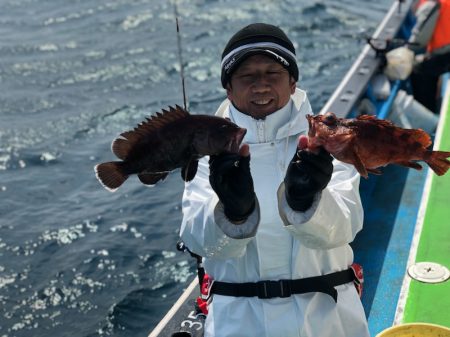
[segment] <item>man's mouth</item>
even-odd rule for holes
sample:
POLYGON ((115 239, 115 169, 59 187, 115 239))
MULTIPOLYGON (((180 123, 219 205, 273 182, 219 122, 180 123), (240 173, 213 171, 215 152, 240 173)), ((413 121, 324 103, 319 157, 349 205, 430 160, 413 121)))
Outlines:
POLYGON ((272 99, 257 99, 259 100, 255 100, 251 102, 256 105, 263 106, 268 104, 271 103, 272 99))

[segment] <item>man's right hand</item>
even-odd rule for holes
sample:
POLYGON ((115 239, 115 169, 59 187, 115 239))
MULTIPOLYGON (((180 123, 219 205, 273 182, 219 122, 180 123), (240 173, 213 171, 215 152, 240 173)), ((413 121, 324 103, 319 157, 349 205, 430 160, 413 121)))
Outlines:
POLYGON ((245 221, 255 208, 256 200, 256 196, 254 190, 253 180, 250 171, 250 156, 248 144, 243 144, 238 154, 233 154, 227 153, 211 156, 209 161, 210 167, 210 176, 209 178, 211 186, 218 196, 224 207, 224 212, 227 218, 232 222, 238 222, 245 221))
POLYGON ((331 179, 333 171, 332 157, 322 146, 317 154, 307 150, 308 140, 306 136, 302 135, 299 137, 297 150, 288 167, 284 181, 285 185, 285 194, 288 205, 294 210, 304 212, 312 205, 315 195, 324 189, 331 179))

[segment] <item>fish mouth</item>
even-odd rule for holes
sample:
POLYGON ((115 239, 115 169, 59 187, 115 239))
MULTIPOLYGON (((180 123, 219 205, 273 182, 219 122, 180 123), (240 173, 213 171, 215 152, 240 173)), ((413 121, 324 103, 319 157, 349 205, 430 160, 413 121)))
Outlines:
POLYGON ((306 116, 308 123, 309 127, 308 136, 313 137, 315 134, 315 124, 313 123, 314 117, 313 115, 307 114, 306 116))
POLYGON ((247 131, 247 129, 243 128, 239 128, 239 129, 234 136, 235 137, 232 137, 227 146, 227 150, 232 153, 237 153, 239 152, 239 148, 247 131))

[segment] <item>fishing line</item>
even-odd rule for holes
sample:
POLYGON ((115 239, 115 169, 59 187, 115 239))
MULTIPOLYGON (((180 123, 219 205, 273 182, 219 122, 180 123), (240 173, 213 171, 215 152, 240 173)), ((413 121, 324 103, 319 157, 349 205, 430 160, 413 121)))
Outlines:
POLYGON ((185 84, 184 69, 184 65, 182 56, 181 39, 179 26, 178 13, 177 2, 175 1, 173 2, 174 8, 174 12, 176 23, 177 37, 177 41, 178 55, 180 66, 180 73, 182 85, 183 101, 185 110, 188 111, 187 106, 187 101, 185 84))

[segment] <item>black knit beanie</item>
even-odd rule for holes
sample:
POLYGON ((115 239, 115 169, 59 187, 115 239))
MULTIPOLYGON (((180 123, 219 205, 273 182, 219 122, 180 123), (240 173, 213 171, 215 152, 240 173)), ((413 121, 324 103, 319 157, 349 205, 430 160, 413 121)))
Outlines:
POLYGON ((244 60, 253 55, 258 54, 263 54, 272 58, 286 68, 290 74, 297 82, 299 74, 295 54, 295 49, 291 41, 281 29, 273 25, 262 23, 254 23, 243 28, 233 35, 227 44, 222 54, 221 73, 221 81, 224 88, 230 80, 232 74, 244 60))

